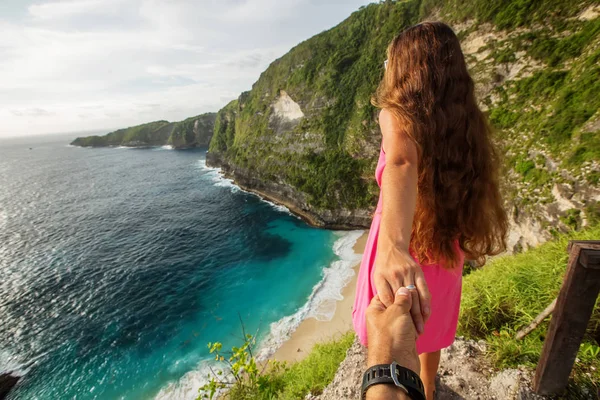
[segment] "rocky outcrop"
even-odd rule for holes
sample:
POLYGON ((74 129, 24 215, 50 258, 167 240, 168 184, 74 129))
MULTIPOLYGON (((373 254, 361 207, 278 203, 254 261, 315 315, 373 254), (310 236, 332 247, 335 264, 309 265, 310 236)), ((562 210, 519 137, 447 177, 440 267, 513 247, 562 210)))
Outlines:
POLYGON ((213 135, 214 125, 216 113, 208 113, 189 118, 176 124, 167 142, 176 149, 181 149, 199 147, 208 147, 213 135))
POLYGON ((2 373, 0 376, 0 400, 6 399, 9 393, 18 382, 20 379, 20 377, 12 375, 8 373, 2 373))
MULTIPOLYGON (((531 387, 531 372, 524 369, 509 369, 501 371, 494 371, 485 359, 486 346, 484 342, 475 342, 458 338, 453 345, 442 351, 438 377, 436 384, 437 389, 436 398, 448 400, 476 399, 483 400, 541 400, 547 398, 533 394, 531 387)), ((360 399, 360 391, 362 379, 366 363, 366 349, 356 340, 352 346, 347 352, 345 360, 341 364, 332 382, 323 391, 320 395, 309 394, 304 400, 321 400, 360 399)))
POLYGON ((371 224, 372 214, 369 210, 350 210, 346 209, 322 210, 315 207, 308 202, 305 194, 299 191, 294 187, 284 182, 270 181, 265 180, 259 175, 248 169, 233 166, 221 159, 215 153, 208 153, 206 159, 207 165, 220 167, 223 174, 228 178, 233 179, 238 186, 247 191, 252 192, 275 203, 286 206, 291 211, 313 226, 332 229, 353 229, 362 228, 371 224))

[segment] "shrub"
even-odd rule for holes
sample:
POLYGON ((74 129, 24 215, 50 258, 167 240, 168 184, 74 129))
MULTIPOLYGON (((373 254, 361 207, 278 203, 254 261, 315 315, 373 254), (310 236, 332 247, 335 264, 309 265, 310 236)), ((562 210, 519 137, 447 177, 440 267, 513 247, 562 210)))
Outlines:
POLYGON ((201 393, 199 400, 208 398, 212 399, 218 391, 226 389, 225 397, 237 400, 270 400, 276 398, 282 400, 292 400, 304 398, 308 393, 320 394, 323 390, 332 380, 348 349, 354 341, 354 334, 349 332, 338 339, 315 345, 306 358, 289 366, 284 363, 273 361, 262 363, 257 361, 252 351, 256 344, 255 338, 246 334, 244 343, 239 347, 234 347, 230 353, 223 355, 221 343, 209 343, 210 354, 215 354, 215 359, 223 367, 220 372, 216 372, 208 376, 209 382, 200 389, 201 393))

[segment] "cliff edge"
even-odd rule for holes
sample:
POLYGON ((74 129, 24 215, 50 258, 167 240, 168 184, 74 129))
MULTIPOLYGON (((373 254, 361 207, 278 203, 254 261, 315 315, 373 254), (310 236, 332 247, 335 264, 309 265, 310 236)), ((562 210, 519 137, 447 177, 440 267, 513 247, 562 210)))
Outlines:
POLYGON ((221 167, 243 187, 285 204, 317 225, 328 227, 368 228, 379 190, 373 177, 381 140, 376 111, 369 100, 382 76, 387 43, 402 29, 423 20, 441 20, 451 25, 459 37, 471 73, 475 81, 478 100, 495 128, 495 140, 504 156, 503 191, 511 219, 510 248, 514 251, 537 245, 561 231, 578 230, 600 216, 600 94, 600 9, 595 1, 551 2, 519 1, 493 2, 478 0, 467 3, 444 0, 410 0, 401 2, 390 0, 362 7, 337 26, 299 44, 269 66, 251 88, 218 112, 207 159, 208 165, 221 167))

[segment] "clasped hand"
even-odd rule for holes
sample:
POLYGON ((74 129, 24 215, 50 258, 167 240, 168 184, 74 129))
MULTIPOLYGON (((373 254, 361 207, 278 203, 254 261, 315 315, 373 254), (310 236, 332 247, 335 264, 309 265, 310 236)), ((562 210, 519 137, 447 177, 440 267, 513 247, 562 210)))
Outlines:
POLYGON ((378 251, 375 263, 374 282, 377 292, 382 303, 387 307, 391 306, 394 302, 394 296, 400 287, 408 287, 415 286, 414 289, 409 290, 412 297, 411 315, 416 329, 419 334, 423 333, 425 323, 429 317, 431 312, 430 295, 422 269, 415 261, 408 250, 392 247, 388 250, 378 251))

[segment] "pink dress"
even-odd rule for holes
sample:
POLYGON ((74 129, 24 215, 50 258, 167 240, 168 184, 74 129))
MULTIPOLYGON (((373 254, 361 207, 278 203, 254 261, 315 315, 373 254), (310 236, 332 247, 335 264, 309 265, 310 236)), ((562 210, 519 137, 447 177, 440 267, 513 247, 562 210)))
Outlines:
MULTIPOLYGON (((416 341, 418 354, 436 351, 449 346, 454 342, 459 314, 462 283, 462 267, 464 260, 464 255, 456 241, 456 250, 460 255, 459 266, 451 270, 445 269, 438 264, 421 265, 431 296, 431 315, 424 328, 424 332, 416 341)), ((365 312, 371 300, 377 293, 373 280, 374 265, 377 247, 377 243, 381 220, 383 193, 380 193, 378 205, 372 223, 363 256, 357 282, 356 295, 353 310, 353 322, 355 330, 362 344, 367 346, 367 338, 365 312)), ((384 151, 382 146, 376 172, 377 183, 381 188, 381 178, 386 164, 384 151)))

